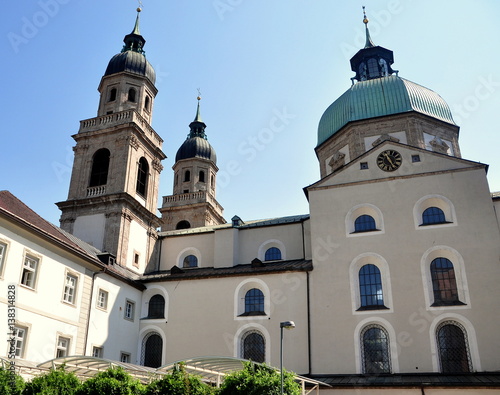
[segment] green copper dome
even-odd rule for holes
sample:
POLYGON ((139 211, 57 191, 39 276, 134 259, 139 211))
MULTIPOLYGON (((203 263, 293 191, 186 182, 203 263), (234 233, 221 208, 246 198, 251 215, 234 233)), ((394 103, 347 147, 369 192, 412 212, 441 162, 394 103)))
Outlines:
POLYGON ((431 90, 415 83, 394 75, 361 81, 352 85, 347 91, 328 107, 321 118, 318 129, 318 146, 337 132, 349 122, 414 111, 437 119, 455 125, 449 106, 438 94, 431 90))

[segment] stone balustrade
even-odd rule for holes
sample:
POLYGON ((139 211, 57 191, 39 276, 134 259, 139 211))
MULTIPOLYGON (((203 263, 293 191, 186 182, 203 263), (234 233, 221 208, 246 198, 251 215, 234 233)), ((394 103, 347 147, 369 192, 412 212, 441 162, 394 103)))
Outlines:
POLYGON ((100 186, 90 187, 87 188, 87 197, 93 197, 102 195, 106 193, 106 186, 104 185, 100 186))
POLYGON ((80 121, 80 128, 78 133, 84 133, 98 130, 107 127, 115 126, 127 123, 136 123, 144 133, 149 134, 149 137, 156 142, 159 146, 161 148, 163 141, 160 137, 149 124, 147 120, 134 110, 130 109, 115 113, 100 116, 80 121))

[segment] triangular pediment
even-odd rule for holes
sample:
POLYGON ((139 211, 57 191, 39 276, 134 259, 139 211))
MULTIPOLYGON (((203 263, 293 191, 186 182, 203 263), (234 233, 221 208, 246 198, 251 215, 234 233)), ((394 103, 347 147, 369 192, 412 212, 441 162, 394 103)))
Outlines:
POLYGON ((487 165, 455 157, 426 150, 387 140, 315 183, 304 189, 308 190, 320 187, 324 187, 381 180, 424 175, 429 174, 458 171, 482 167, 487 169, 487 165))

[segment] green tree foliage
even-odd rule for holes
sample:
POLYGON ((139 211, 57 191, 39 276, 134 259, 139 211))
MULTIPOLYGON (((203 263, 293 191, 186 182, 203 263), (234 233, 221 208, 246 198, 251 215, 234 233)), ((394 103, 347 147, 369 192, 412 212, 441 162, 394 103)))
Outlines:
MULTIPOLYGON (((219 395, 234 395, 238 394, 253 395, 279 395, 281 388, 281 376, 279 371, 265 365, 257 365, 250 362, 245 365, 243 370, 225 376, 224 381, 220 389, 219 395)), ((284 394, 289 395, 297 395, 301 394, 300 386, 294 379, 294 375, 288 372, 284 372, 284 394)))
POLYGON ((122 368, 118 367, 119 368, 112 368, 100 373, 84 382, 76 394, 81 395, 143 395, 145 391, 145 387, 138 380, 134 379, 126 372, 122 368))
POLYGON ((52 370, 48 373, 34 378, 26 384, 26 388, 22 395, 72 395, 76 394, 81 385, 81 383, 74 373, 65 371, 64 364, 56 369, 52 370))
POLYGON ((5 395, 21 395, 25 385, 24 381, 20 375, 14 374, 10 371, 2 368, 0 368, 0 394, 5 395))
POLYGON ((154 381, 149 384, 146 391, 146 395, 209 395, 215 393, 213 388, 202 382, 200 378, 194 375, 187 373, 183 365, 179 363, 172 373, 164 376, 160 379, 154 381))

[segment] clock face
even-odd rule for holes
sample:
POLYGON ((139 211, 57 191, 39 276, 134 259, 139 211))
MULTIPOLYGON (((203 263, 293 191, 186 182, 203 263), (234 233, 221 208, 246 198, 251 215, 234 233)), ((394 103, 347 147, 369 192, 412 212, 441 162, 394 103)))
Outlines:
POLYGON ((402 162, 402 158, 400 153, 394 150, 385 150, 378 155, 377 160, 377 164, 379 168, 385 171, 394 171, 399 168, 402 162))

